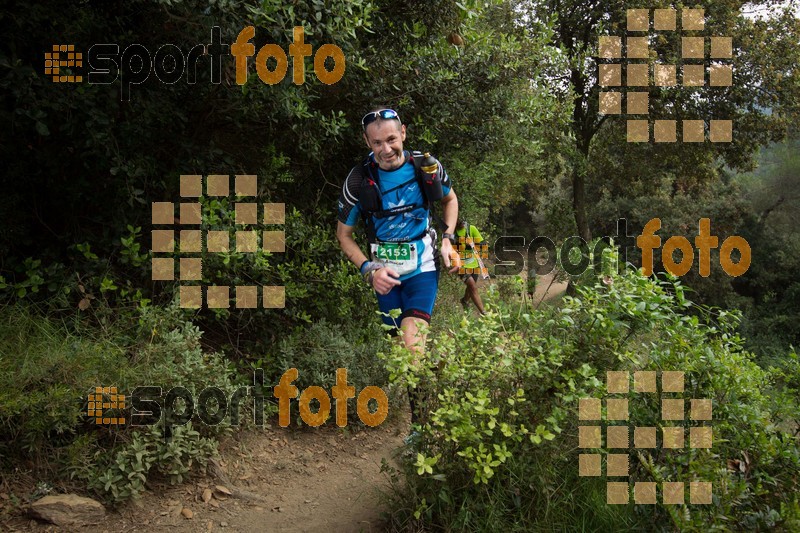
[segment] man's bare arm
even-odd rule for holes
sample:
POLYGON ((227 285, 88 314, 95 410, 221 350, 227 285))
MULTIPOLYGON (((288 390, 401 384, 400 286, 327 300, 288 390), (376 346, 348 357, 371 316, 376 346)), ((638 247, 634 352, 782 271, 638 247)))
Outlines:
MULTIPOLYGON (((350 261, 354 263, 358 268, 368 259, 363 253, 358 245, 353 238, 354 227, 338 222, 337 231, 337 238, 342 249, 350 261)), ((392 268, 381 268, 376 271, 372 280, 372 287, 380 294, 386 295, 395 285, 400 285, 399 276, 392 268)))
POLYGON ((447 195, 441 199, 441 203, 443 211, 443 219, 447 227, 445 231, 447 233, 455 233, 455 230, 458 218, 458 207, 459 209, 458 200, 455 191, 451 189, 447 195))
MULTIPOLYGON (((441 201, 443 212, 443 218, 446 225, 445 233, 455 233, 456 224, 458 219, 458 200, 455 192, 452 188, 449 192, 441 201)), ((451 267, 451 257, 455 256, 452 267, 449 272, 452 273, 456 272, 460 266, 460 260, 457 259, 458 254, 454 252, 453 248, 449 239, 442 239, 441 250, 442 259, 446 267, 451 267)))
POLYGON ((356 265, 359 269, 363 263, 368 260, 356 242, 353 237, 355 227, 346 225, 341 222, 338 222, 336 235, 342 249, 348 259, 356 265))

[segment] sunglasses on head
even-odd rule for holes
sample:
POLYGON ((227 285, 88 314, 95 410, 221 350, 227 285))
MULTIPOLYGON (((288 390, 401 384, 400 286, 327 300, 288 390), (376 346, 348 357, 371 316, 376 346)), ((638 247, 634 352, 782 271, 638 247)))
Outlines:
POLYGON ((381 109, 383 110, 374 111, 366 114, 362 119, 362 126, 365 132, 367 127, 367 126, 379 118, 386 120, 390 120, 395 119, 399 121, 401 120, 397 112, 391 109, 381 109))

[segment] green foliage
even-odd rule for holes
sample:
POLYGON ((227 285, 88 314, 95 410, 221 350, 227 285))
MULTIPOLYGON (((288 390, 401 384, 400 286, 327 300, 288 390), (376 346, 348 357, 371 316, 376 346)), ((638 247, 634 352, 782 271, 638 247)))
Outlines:
MULTIPOLYGON (((309 59, 304 86, 293 85, 291 75, 282 83, 272 87, 253 77, 243 88, 231 82, 235 75, 231 55, 222 61, 223 84, 212 84, 205 60, 198 62, 196 85, 183 78, 174 85, 160 83, 152 72, 148 82, 133 87, 130 101, 120 102, 119 84, 57 85, 41 74, 41 44, 56 35, 85 50, 102 35, 102 42, 141 43, 153 50, 167 42, 186 50, 208 40, 213 26, 221 27, 223 43, 233 42, 241 27, 257 26, 256 46, 271 41, 287 49, 295 24, 305 27, 305 41, 316 49, 327 42, 338 45, 346 55, 348 77, 365 68, 359 40, 373 21, 375 7, 370 1, 213 3, 144 1, 113 12, 76 4, 65 12, 46 3, 32 10, 20 3, 27 17, 11 17, 7 42, 0 47, 0 118, 9 126, 0 133, 2 158, 11 162, 0 177, 5 190, 12 191, 0 203, 0 212, 11 224, 0 232, 0 298, 30 299, 59 312, 73 308, 131 308, 152 303, 167 304, 173 298, 173 283, 153 283, 150 277, 150 202, 177 199, 180 174, 258 174, 260 199, 287 203, 287 258, 234 254, 220 263, 207 256, 210 280, 286 285, 290 304, 285 311, 259 311, 254 321, 239 313, 221 313, 198 322, 215 337, 247 337, 247 346, 232 346, 241 353, 265 347, 254 340, 269 321, 290 328, 326 316, 352 316, 360 301, 342 300, 332 294, 364 295, 366 291, 354 291, 354 282, 332 235, 333 203, 353 155, 339 149, 351 131, 344 110, 353 107, 349 96, 342 106, 339 94, 317 80, 309 59), (327 189, 320 177, 323 169, 334 169, 327 189), (330 273, 337 294, 322 290, 330 273), (229 336, 230 320, 236 321, 236 336, 229 336)), ((113 314, 96 319, 103 325, 114 318, 113 314)))
POLYGON ((800 285, 795 274, 800 268, 800 259, 796 252, 800 247, 800 235, 795 222, 800 211, 800 197, 797 193, 800 172, 799 139, 793 139, 782 144, 776 145, 762 151, 757 172, 735 176, 734 185, 740 189, 745 200, 745 208, 738 230, 741 235, 754 245, 751 268, 735 286, 736 291, 748 300, 739 304, 746 314, 742 329, 749 348, 758 354, 765 365, 779 364, 789 346, 800 346, 800 326, 795 318, 800 307, 800 285))
MULTIPOLYGON (((404 466, 406 488, 397 487, 396 523, 417 519, 428 527, 476 531, 488 529, 525 530, 534 523, 537 530, 578 529, 591 522, 596 530, 649 525, 686 530, 770 527, 796 520, 797 471, 800 466, 800 445, 795 434, 797 367, 790 365, 780 372, 760 369, 736 332, 738 314, 696 306, 686 298, 686 290, 676 278, 654 281, 632 271, 578 287, 578 297, 565 297, 560 308, 545 307, 528 314, 517 301, 500 299, 498 291, 490 290, 486 298, 489 315, 474 322, 465 319, 457 327, 432 339, 428 360, 416 367, 411 356, 399 348, 386 356, 391 380, 428 390, 429 415, 422 423, 418 457, 404 466), (713 449, 676 453, 668 449, 638 450, 631 457, 631 481, 710 480, 714 483, 714 504, 678 508, 660 505, 605 509, 604 484, 577 477, 577 404, 580 397, 603 397, 605 370, 630 370, 683 370, 686 374, 686 398, 712 398, 714 408, 713 449), (748 463, 744 473, 728 468, 734 460, 748 463), (774 386, 776 377, 791 385, 774 386)), ((660 402, 655 395, 638 394, 631 401, 631 419, 639 426, 661 427, 660 402)))
MULTIPOLYGON (((323 319, 307 328, 297 330, 280 341, 275 348, 276 355, 269 358, 276 362, 269 367, 274 373, 269 376, 276 383, 288 368, 298 368, 298 379, 293 383, 301 391, 310 386, 319 386, 328 391, 336 384, 336 371, 340 368, 347 369, 347 384, 355 388, 356 396, 364 387, 371 386, 385 387, 387 380, 387 372, 375 354, 386 346, 386 335, 378 325, 377 317, 363 329, 357 329, 351 326, 335 325, 323 319)), ((354 400, 349 400, 348 424, 359 423, 354 400)), ((292 401, 292 419, 299 423, 298 402, 292 401)), ((329 424, 335 423, 332 413, 329 424)))
POLYGON ((169 439, 165 439, 160 426, 156 425, 144 431, 132 432, 131 441, 114 454, 111 466, 95 468, 89 474, 88 487, 101 493, 106 493, 114 501, 118 502, 138 497, 145 489, 145 483, 157 475, 174 484, 183 482, 191 471, 199 468, 204 469, 209 460, 217 456, 217 442, 213 439, 204 437, 188 423, 184 426, 178 426, 172 431, 169 439))
MULTIPOLYGON (((670 281, 662 287, 626 275, 565 302, 563 309, 532 312, 514 299, 526 289, 521 279, 503 280, 487 299, 495 314, 477 323, 454 321, 455 339, 437 336, 431 358, 444 366, 432 374, 423 368, 419 388, 440 387, 444 399, 435 398, 411 479, 412 516, 461 528, 495 529, 501 525, 548 523, 554 529, 606 529, 633 526, 641 517, 605 505, 594 484, 574 477, 574 454, 556 444, 574 429, 569 415, 578 394, 589 394, 603 369, 681 364, 691 354, 697 392, 744 404, 720 409, 723 452, 734 458, 747 451, 752 470, 726 484, 719 502, 707 509, 670 518, 675 525, 728 524, 751 528, 797 519, 797 500, 787 497, 795 453, 784 436, 797 390, 796 360, 784 355, 797 336, 796 238, 789 198, 776 207, 768 187, 743 203, 738 189, 705 185, 726 176, 719 163, 747 169, 755 146, 781 137, 797 113, 797 18, 785 12, 764 23, 741 18, 738 2, 705 2, 711 33, 735 36, 734 88, 713 88, 705 100, 680 87, 657 89, 650 97, 654 116, 691 113, 734 118, 736 143, 633 145, 626 143, 620 121, 599 117, 594 55, 598 35, 619 34, 627 4, 560 2, 442 2, 373 0, 214 2, 144 0, 109 10, 94 5, 14 2, 0 16, 7 28, 0 50, 0 157, 6 164, 0 176, 0 299, 36 306, 53 318, 45 320, 16 305, 0 310, 0 455, 8 463, 19 457, 53 457, 67 472, 119 500, 137 495, 149 474, 179 480, 213 453, 213 439, 224 428, 180 427, 165 446, 154 431, 131 433, 81 425, 80 397, 97 384, 180 384, 195 392, 212 382, 230 391, 233 368, 221 355, 202 352, 197 324, 226 356, 279 372, 291 365, 300 369, 300 386, 332 384, 335 368, 346 367, 355 386, 382 384, 385 376, 375 357, 383 338, 375 323, 374 298, 339 250, 333 233, 335 201, 346 173, 364 150, 357 123, 365 109, 379 102, 396 107, 408 124, 408 148, 432 149, 450 172, 463 210, 474 224, 503 228, 534 219, 536 233, 564 237, 627 215, 632 222, 663 216, 666 235, 689 235, 699 210, 708 212, 722 236, 739 233, 756 243, 752 276, 736 289, 752 300, 744 330, 774 368, 757 373, 729 325, 714 325, 721 315, 686 303, 682 287, 670 281), (258 174, 259 201, 286 202, 286 254, 232 253, 203 256, 203 283, 227 285, 285 285, 286 309, 191 311, 174 306, 176 283, 152 282, 149 264, 150 201, 177 201, 180 174, 258 174), (220 84, 211 83, 208 68, 198 68, 198 83, 163 84, 154 77, 132 89, 131 101, 121 102, 118 84, 55 84, 42 74, 42 44, 57 38, 85 50, 95 42, 143 43, 151 50, 170 42, 185 50, 208 40, 212 26, 220 26, 226 44, 251 23, 258 29, 253 44, 288 46, 294 25, 303 25, 308 45, 337 44, 348 59, 345 77, 333 87, 319 83, 306 61, 306 84, 263 85, 252 70, 245 86, 236 85, 233 61, 223 62, 220 84), (596 199, 584 223, 571 221, 580 196, 596 199), (732 434, 749 434, 757 420, 761 428, 750 441, 732 434), (560 505, 569 511, 557 517, 548 510, 560 505), (770 393, 748 389, 748 379, 770 393), (695 359, 717 372, 713 378, 695 359), (669 204, 666 215, 651 209, 669 204)), ((731 298, 728 280, 691 278, 706 303, 749 305, 731 298)), ((210 224, 225 229, 233 223, 231 201, 202 198, 210 224)), ((390 369, 398 383, 412 380, 413 362, 400 352, 390 353, 390 369)), ((668 458, 637 466, 667 477, 682 466, 668 458)), ((700 452, 691 472, 707 475, 717 463, 700 452)), ((764 181, 791 192, 791 173, 764 181)), ((676 45, 677 33, 655 44, 661 52, 676 45)))
MULTIPOLYGON (((549 89, 570 103, 571 123, 562 150, 568 162, 572 185, 572 208, 579 234, 588 240, 596 229, 591 218, 595 189, 623 190, 629 194, 668 180, 674 189, 696 193, 720 178, 719 161, 741 171, 752 168, 758 148, 785 137, 796 120, 799 86, 797 82, 798 49, 795 45, 800 34, 800 21, 792 8, 769 0, 753 2, 696 2, 687 7, 703 7, 706 19, 705 30, 711 34, 732 36, 735 51, 731 63, 735 74, 731 87, 714 87, 698 90, 680 85, 649 88, 649 116, 679 121, 689 117, 706 120, 712 117, 726 117, 734 121, 734 143, 627 143, 624 120, 599 113, 599 95, 603 90, 598 81, 598 37, 622 35, 626 26, 626 10, 633 7, 682 9, 685 5, 676 2, 636 3, 613 1, 589 4, 570 0, 534 0, 522 2, 520 11, 533 27, 549 20, 553 28, 551 44, 560 51, 563 61, 548 65, 549 89), (745 10, 755 9, 769 15, 758 19, 744 15, 745 10)), ((681 49, 680 32, 669 32, 649 41, 650 62, 679 63, 681 49)))
MULTIPOLYGON (((200 330, 185 320, 176 305, 164 310, 142 308, 139 323, 124 331, 118 323, 109 332, 91 328, 71 332, 64 326, 34 315, 23 306, 3 309, 0 336, 0 438, 4 471, 21 458, 36 459, 39 469, 59 468, 62 476, 87 482, 90 487, 116 501, 138 496, 148 479, 159 475, 172 483, 182 482, 194 467, 203 467, 216 452, 216 439, 232 429, 225 421, 216 427, 203 424, 176 426, 165 437, 163 427, 174 422, 162 417, 161 424, 140 430, 127 426, 96 426, 86 417, 87 395, 98 386, 117 386, 119 391, 131 393, 135 386, 150 385, 162 387, 163 395, 175 386, 185 387, 196 399, 202 389, 212 386, 219 387, 228 399, 237 387, 232 365, 218 354, 204 353, 200 345, 200 330), (117 343, 127 339, 130 344, 125 347, 117 343)), ((122 414, 130 421, 130 406, 122 414)))
MULTIPOLYGON (((551 94, 531 88, 529 80, 539 77, 549 29, 531 31, 518 24, 514 5, 498 2, 441 3, 376 1, 203 3, 144 1, 113 12, 76 4, 68 13, 47 4, 26 10, 26 18, 14 18, 0 53, 0 117, 11 126, 1 132, 0 155, 11 163, 0 178, 11 193, 0 200, 0 213, 12 224, 0 232, 0 298, 28 299, 60 314, 77 307, 99 326, 108 328, 118 311, 171 303, 178 283, 152 281, 149 265, 151 201, 177 201, 180 174, 258 174, 260 200, 287 204, 286 254, 204 254, 202 282, 226 285, 285 285, 288 305, 282 310, 218 310, 187 314, 224 349, 243 359, 272 349, 281 333, 321 319, 367 323, 375 301, 343 256, 333 235, 335 201, 350 166, 365 153, 357 124, 365 109, 381 101, 397 107, 409 126, 408 148, 431 148, 449 169, 466 212, 476 224, 532 187, 544 188, 545 177, 552 171, 546 146, 566 120, 565 107, 551 94), (56 85, 41 74, 41 44, 56 34, 84 50, 94 42, 141 43, 153 50, 167 42, 186 50, 209 39, 212 26, 221 27, 223 43, 232 43, 242 27, 256 26, 255 47, 271 42, 287 48, 295 25, 304 26, 306 42, 316 49, 328 42, 342 48, 347 63, 344 79, 330 87, 318 81, 307 59, 305 84, 295 86, 290 77, 275 85, 264 85, 254 73, 252 57, 247 84, 236 86, 234 61, 223 60, 220 85, 211 82, 205 60, 198 62, 197 83, 162 84, 155 76, 132 88, 130 101, 120 101, 119 84, 56 85), (448 43, 453 33, 466 42, 462 47, 448 43)), ((232 201, 203 197, 207 226, 219 230, 232 221, 232 201)))
POLYGON ((46 457, 51 451, 51 447, 67 442, 80 430, 84 405, 79 400, 87 391, 98 385, 126 382, 131 376, 124 349, 105 339, 90 341, 75 335, 66 335, 58 324, 34 316, 23 306, 2 308, 0 326, 0 437, 1 457, 10 459, 18 450, 33 457, 46 457))

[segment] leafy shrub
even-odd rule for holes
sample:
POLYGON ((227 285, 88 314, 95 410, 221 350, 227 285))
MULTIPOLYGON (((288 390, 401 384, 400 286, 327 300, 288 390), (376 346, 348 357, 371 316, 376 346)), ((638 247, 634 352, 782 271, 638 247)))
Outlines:
MULTIPOLYGON (((272 377, 276 383, 288 368, 298 368, 298 379, 293 383, 301 391, 310 386, 320 386, 330 393, 330 388, 336 384, 336 372, 338 368, 346 368, 348 385, 355 387, 356 397, 362 389, 368 386, 384 387, 387 383, 388 376, 383 364, 376 354, 386 346, 386 334, 379 325, 377 317, 362 330, 329 323, 324 319, 308 328, 295 331, 280 342, 277 346, 277 373, 272 377)), ((349 400, 348 424, 359 423, 354 400, 349 400)), ((298 402, 291 401, 292 420, 299 421, 298 402)), ((334 423, 333 414, 327 423, 334 423)))
MULTIPOLYGON (((169 435, 164 435, 164 419, 169 425, 162 400, 172 387, 185 387, 196 399, 202 389, 215 385, 229 398, 236 388, 234 368, 220 354, 204 353, 200 345, 201 331, 190 322, 185 321, 182 310, 173 305, 166 309, 148 307, 141 310, 139 323, 130 331, 122 331, 120 323, 106 332, 93 329, 82 332, 69 332, 62 326, 31 313, 21 306, 3 309, 0 330, 0 435, 4 470, 21 458, 35 459, 41 469, 58 466, 72 479, 87 480, 89 487, 118 501, 137 496, 143 489, 148 476, 160 476, 177 484, 195 467, 202 466, 216 454, 216 439, 231 429, 225 422, 215 426, 200 424, 173 427, 169 435), (87 395, 95 386, 113 386, 124 392, 141 385, 161 386, 162 423, 140 429, 127 426, 97 426, 86 419, 87 395), (136 342, 124 348, 113 341, 132 337, 136 342)), ((125 418, 130 421, 130 411, 125 411, 125 418)))
POLYGON ((108 495, 115 501, 123 501, 137 496, 145 490, 145 483, 153 474, 152 470, 173 484, 181 483, 193 467, 205 468, 209 460, 217 455, 217 441, 211 438, 204 437, 189 424, 176 427, 172 430, 169 440, 165 438, 160 425, 155 425, 143 431, 133 431, 130 441, 114 454, 110 465, 93 469, 89 477, 89 488, 108 495))
POLYGON ((0 309, 0 417, 0 458, 11 458, 21 452, 33 458, 50 456, 52 448, 71 440, 80 429, 85 406, 81 401, 87 391, 98 385, 127 382, 131 374, 124 349, 102 338, 91 340, 66 333, 58 324, 31 314, 23 305, 0 309))
MULTIPOLYGON (((685 289, 674 277, 655 282, 632 271, 579 287, 577 298, 565 297, 561 308, 543 308, 528 314, 522 303, 498 299, 499 291, 490 290, 487 299, 490 315, 475 322, 464 319, 455 330, 432 339, 427 361, 418 367, 406 351, 398 348, 386 355, 391 381, 427 389, 429 413, 420 428, 422 441, 403 470, 405 486, 397 485, 396 526, 421 521, 425 526, 461 530, 531 530, 566 529, 614 529, 656 527, 700 530, 736 528, 751 529, 796 523, 800 448, 795 431, 798 402, 790 387, 774 388, 774 379, 797 386, 797 366, 788 365, 778 373, 759 368, 736 334, 738 314, 698 307, 685 298, 685 289), (712 398, 714 412, 712 449, 668 450, 661 447, 632 453, 629 481, 708 480, 714 483, 714 499, 711 505, 673 506, 605 506, 605 483, 577 476, 577 404, 580 397, 602 397, 606 370, 683 370, 686 374, 686 398, 712 398), (729 466, 747 463, 744 471, 729 466)), ((644 427, 661 427, 660 402, 656 395, 637 394, 631 401, 631 420, 644 427)))
MULTIPOLYGON (((208 334, 223 341, 220 349, 245 357, 267 350, 282 337, 281 332, 309 325, 322 318, 333 321, 350 322, 373 320, 374 298, 355 267, 344 258, 329 220, 317 214, 307 215, 293 208, 286 212, 285 235, 286 253, 270 253, 261 249, 253 253, 238 252, 233 248, 225 253, 202 253, 202 284, 229 286, 276 285, 285 287, 287 305, 281 309, 243 309, 229 308, 200 312, 180 311, 180 317, 189 317, 208 334)), ((87 242, 70 247, 70 264, 53 263, 44 268, 41 259, 27 258, 9 271, 0 271, 0 302, 5 301, 36 305, 51 316, 66 316, 75 308, 84 312, 88 321, 105 328, 119 320, 127 321, 137 318, 139 309, 154 305, 169 307, 178 293, 179 281, 151 283, 150 253, 141 251, 148 246, 149 232, 143 235, 141 227, 128 225, 115 243, 120 255, 119 262, 98 257, 87 242)), ((230 242, 235 242, 235 232, 248 226, 235 226, 235 202, 229 198, 200 197, 204 223, 208 229, 228 231, 230 242)), ((176 248, 171 257, 176 261, 182 256, 176 248)))

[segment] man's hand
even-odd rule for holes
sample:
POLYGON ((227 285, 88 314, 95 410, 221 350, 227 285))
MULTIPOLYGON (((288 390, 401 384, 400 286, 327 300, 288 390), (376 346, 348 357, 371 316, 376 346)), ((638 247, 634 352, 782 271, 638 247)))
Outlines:
POLYGON ((392 269, 387 267, 385 267, 373 272, 373 278, 372 285, 374 289, 378 294, 385 295, 389 293, 393 287, 401 284, 398 278, 400 277, 398 273, 392 269))
POLYGON ((448 272, 452 274, 457 272, 461 266, 461 262, 459 254, 454 250, 449 239, 442 239, 441 251, 441 255, 445 265, 445 267, 449 268, 448 272))

